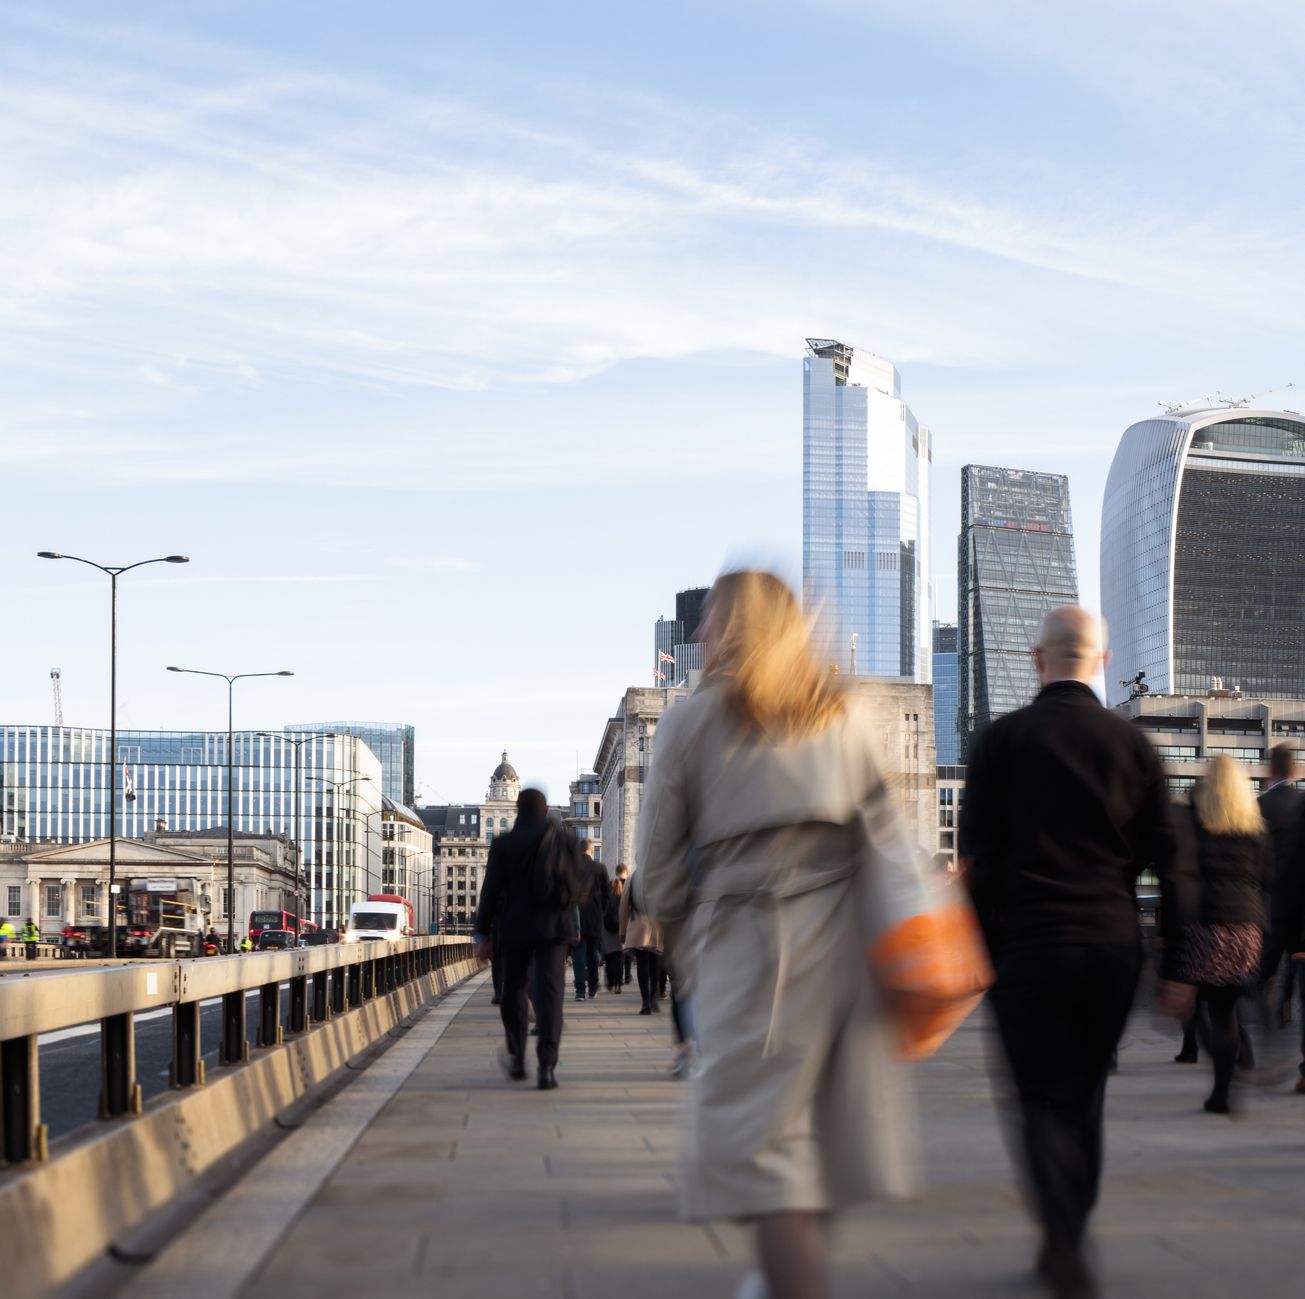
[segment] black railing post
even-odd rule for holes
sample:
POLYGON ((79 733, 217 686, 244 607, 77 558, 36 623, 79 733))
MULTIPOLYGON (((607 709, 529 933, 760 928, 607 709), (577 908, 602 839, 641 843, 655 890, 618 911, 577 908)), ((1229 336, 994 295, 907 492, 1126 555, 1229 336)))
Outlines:
POLYGON ((307 1027, 307 976, 297 976, 290 980, 289 1026, 292 1033, 304 1033, 307 1027))
POLYGON ((135 1074, 134 1017, 131 1011, 105 1017, 101 1022, 101 1088, 98 1105, 100 1118, 111 1118, 140 1110, 140 1091, 135 1074))
POLYGON ((202 1064, 201 1023, 198 1002, 177 1002, 173 1009, 173 1054, 170 1069, 170 1086, 180 1088, 191 1087, 202 1083, 202 1064))
POLYGON ((248 1045, 246 1035, 246 992, 243 989, 222 995, 222 1033, 220 1049, 220 1061, 225 1064, 240 1064, 248 1058, 248 1045))

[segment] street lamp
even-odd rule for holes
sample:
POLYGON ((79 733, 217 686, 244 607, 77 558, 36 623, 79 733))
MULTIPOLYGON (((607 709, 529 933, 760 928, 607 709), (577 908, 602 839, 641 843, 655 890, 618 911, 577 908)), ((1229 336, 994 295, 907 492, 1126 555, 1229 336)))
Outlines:
POLYGON ((303 880, 303 847, 301 833, 301 795, 300 762, 302 745, 316 739, 332 739, 337 737, 334 732, 308 734, 299 739, 293 739, 282 733, 275 733, 260 731, 257 735, 263 738, 277 738, 294 746, 295 754, 294 763, 295 801, 295 839, 298 858, 296 869, 295 898, 295 921, 297 939, 301 927, 299 902, 300 890, 303 880))
MULTIPOLYGON (((326 777, 314 776, 305 777, 307 781, 327 785, 335 791, 334 806, 337 820, 341 819, 339 810, 340 790, 364 782, 372 783, 372 777, 366 775, 340 781, 333 781, 326 777)), ((342 865, 339 833, 334 835, 336 885, 335 890, 337 913, 336 911, 337 929, 339 917, 340 872, 342 865)), ((367 847, 370 845, 370 833, 368 829, 367 847)), ((352 815, 357 816, 356 810, 352 815)))
POLYGON ((117 579, 121 574, 146 565, 158 563, 183 564, 190 562, 187 556, 173 555, 147 560, 124 566, 105 566, 83 558, 57 552, 43 551, 37 557, 54 560, 65 559, 85 564, 109 575, 111 582, 111 675, 109 764, 109 842, 108 909, 109 915, 108 956, 115 959, 117 955, 116 854, 117 832, 116 679, 117 629, 117 579))
POLYGON ((228 683, 227 808, 227 906, 228 914, 227 937, 228 953, 235 952, 234 935, 235 892, 234 883, 234 765, 233 742, 233 687, 237 680, 259 677, 287 677, 295 675, 291 670, 271 672, 231 674, 169 666, 166 670, 176 673, 202 675, 221 678, 228 683))

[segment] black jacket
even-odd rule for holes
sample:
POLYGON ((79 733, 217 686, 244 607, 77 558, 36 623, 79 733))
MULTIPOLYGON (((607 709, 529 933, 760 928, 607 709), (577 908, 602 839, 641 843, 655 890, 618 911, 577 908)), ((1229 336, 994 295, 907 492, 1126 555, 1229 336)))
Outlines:
POLYGON ((609 879, 606 868, 600 863, 592 862, 592 882, 588 895, 580 905, 580 929, 582 938, 596 940, 601 938, 604 924, 604 917, 611 892, 609 879))
POLYGON ((982 926, 993 951, 1067 944, 1125 944, 1138 941, 1139 928, 1135 886, 1138 874, 1149 866, 1157 872, 1162 888, 1162 915, 1167 935, 1177 938, 1184 920, 1194 918, 1197 899, 1194 866, 1177 842, 1165 774, 1151 741, 1124 717, 1103 707, 1089 686, 1067 680, 1046 686, 1030 705, 995 721, 975 739, 968 764, 959 825, 959 852, 968 862, 968 879, 982 926))
POLYGON ((1217 835, 1209 833, 1200 823, 1193 808, 1188 808, 1182 820, 1183 831, 1189 838, 1199 869, 1201 899, 1198 918, 1204 924, 1254 923, 1267 928, 1265 894, 1273 869, 1273 846, 1269 833, 1217 835))
POLYGON ((530 900, 530 881, 537 851, 548 821, 524 822, 519 816, 514 827, 494 840, 490 848, 486 873, 474 925, 475 933, 489 936, 497 919, 501 944, 506 948, 538 944, 573 944, 577 939, 573 907, 541 909, 532 906, 530 900))
POLYGON ((1287 784, 1279 784, 1259 796, 1259 806, 1273 839, 1273 870, 1270 888, 1270 922, 1276 930, 1288 931, 1289 941, 1294 941, 1299 933, 1302 895, 1305 890, 1305 836, 1302 832, 1302 821, 1305 816, 1305 793, 1287 784))

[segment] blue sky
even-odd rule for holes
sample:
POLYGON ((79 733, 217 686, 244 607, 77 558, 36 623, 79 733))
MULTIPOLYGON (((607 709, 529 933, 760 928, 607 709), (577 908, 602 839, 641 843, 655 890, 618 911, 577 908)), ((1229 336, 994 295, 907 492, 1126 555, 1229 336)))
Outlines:
POLYGON ((191 567, 146 570, 123 580, 120 720, 129 727, 220 726, 225 714, 214 684, 163 673, 168 662, 233 671, 294 668, 296 678, 241 686, 238 726, 345 716, 415 723, 421 791, 430 799, 478 798, 502 747, 556 793, 593 752, 623 687, 647 682, 653 619, 727 562, 767 561, 796 578, 800 559, 800 352, 805 335, 837 336, 896 360, 908 401, 934 434, 937 613, 953 615, 959 467, 975 460, 1069 473, 1085 601, 1096 600, 1100 491, 1119 432, 1169 399, 1255 392, 1300 379, 1305 17, 1291 4, 1103 3, 1075 12, 1037 3, 663 3, 657 6, 386 3, 91 3, 0 7, 0 468, 6 489, 5 567, 9 598, 0 717, 50 720, 49 667, 62 667, 67 721, 107 721, 107 581, 33 558, 47 547, 115 563, 182 550, 191 567))

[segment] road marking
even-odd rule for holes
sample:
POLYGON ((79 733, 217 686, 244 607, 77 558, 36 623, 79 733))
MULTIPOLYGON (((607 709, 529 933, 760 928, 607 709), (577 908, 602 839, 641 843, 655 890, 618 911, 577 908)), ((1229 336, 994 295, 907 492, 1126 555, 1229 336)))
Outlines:
POLYGON ((398 1041, 299 1128, 282 1141, 161 1252, 130 1286, 133 1299, 174 1299, 179 1292, 191 1299, 235 1299, 313 1198, 336 1171, 367 1127, 426 1057, 458 1013, 489 976, 487 971, 471 976, 444 997, 398 1041))

